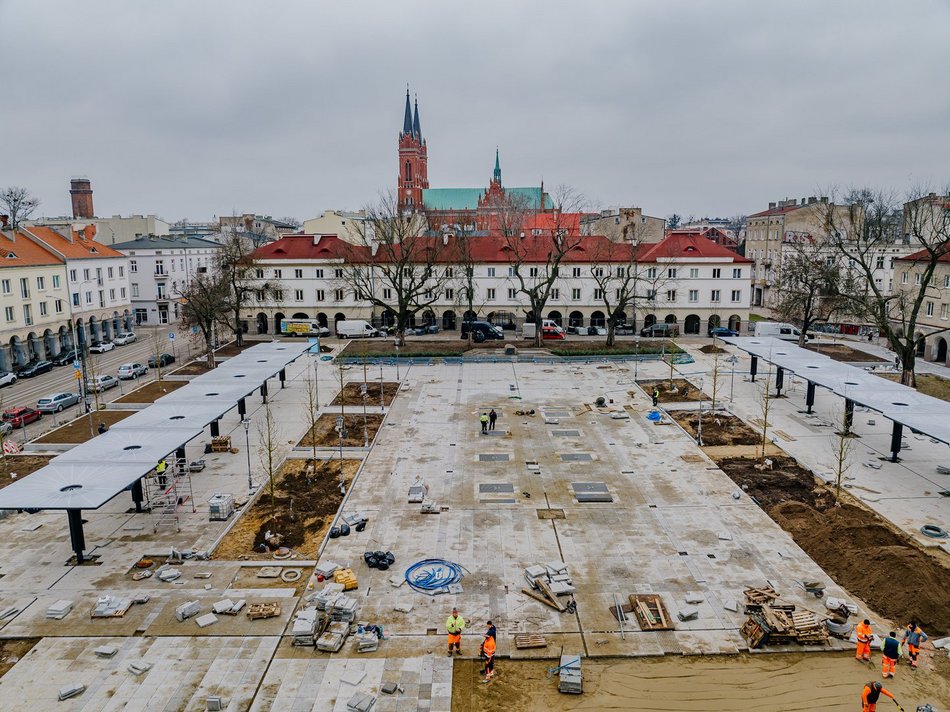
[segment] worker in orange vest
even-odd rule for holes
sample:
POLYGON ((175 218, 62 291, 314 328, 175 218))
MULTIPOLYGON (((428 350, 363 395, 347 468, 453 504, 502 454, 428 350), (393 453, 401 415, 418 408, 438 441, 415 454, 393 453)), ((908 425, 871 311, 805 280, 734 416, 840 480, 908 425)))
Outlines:
POLYGON ((857 640, 856 651, 855 655, 856 659, 863 662, 870 661, 871 657, 871 645, 873 633, 869 619, 864 619, 864 621, 857 626, 855 631, 857 640))
POLYGON ((881 682, 876 681, 866 683, 863 689, 861 698, 862 704, 862 712, 875 712, 878 699, 882 694, 892 699, 897 704, 898 704, 893 694, 884 688, 881 682))
POLYGON ((456 654, 461 654, 460 645, 461 641, 461 637, 466 625, 465 619, 458 615, 458 608, 453 608, 452 613, 448 618, 446 622, 446 626, 448 637, 448 656, 452 655, 454 645, 456 654))
POLYGON ((494 660, 496 649, 495 628, 490 620, 487 624, 488 629, 481 647, 483 655, 485 659, 485 678, 483 682, 488 683, 494 678, 494 660))

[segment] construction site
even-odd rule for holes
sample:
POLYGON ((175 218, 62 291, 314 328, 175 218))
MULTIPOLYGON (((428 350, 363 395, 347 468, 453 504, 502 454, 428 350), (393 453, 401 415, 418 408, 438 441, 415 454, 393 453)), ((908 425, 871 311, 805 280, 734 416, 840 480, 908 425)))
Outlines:
MULTIPOLYGON (((892 430, 891 414, 865 407, 858 389, 843 398, 827 384, 736 338, 712 351, 698 338, 673 356, 555 358, 542 351, 478 350, 478 356, 364 360, 343 341, 315 354, 299 342, 258 342, 205 375, 179 375, 182 386, 151 404, 130 402, 115 407, 135 412, 97 440, 31 443, 3 460, 0 531, 0 697, 3 710, 211 710, 383 712, 401 710, 853 710, 867 681, 881 679, 879 648, 869 664, 855 660, 855 625, 868 618, 879 640, 915 620, 928 635, 915 671, 903 660, 887 687, 906 709, 950 710, 950 455, 942 417, 892 430), (496 675, 486 684, 479 652, 490 620, 497 632, 496 675), (446 650, 446 620, 454 606, 466 622, 458 654, 446 650), (167 454, 167 472, 152 469, 167 454)), ((806 362, 822 373, 828 357, 814 353, 806 362)))

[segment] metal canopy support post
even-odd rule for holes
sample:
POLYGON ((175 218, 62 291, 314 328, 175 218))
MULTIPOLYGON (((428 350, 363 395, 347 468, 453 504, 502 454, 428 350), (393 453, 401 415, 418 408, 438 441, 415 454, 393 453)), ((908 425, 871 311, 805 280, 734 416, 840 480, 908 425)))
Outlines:
POLYGON ((238 409, 238 413, 243 421, 246 415, 246 403, 245 398, 239 398, 237 405, 238 409))
POLYGON ((268 393, 267 386, 267 381, 265 380, 261 386, 260 391, 262 398, 262 402, 266 404, 267 402, 267 397, 268 393))
POLYGON ((811 415, 815 400, 816 384, 810 381, 807 383, 806 400, 807 413, 811 415))
POLYGON ((781 397, 781 391, 784 385, 784 369, 781 367, 777 367, 776 374, 775 385, 776 393, 776 397, 781 397))
POLYGON ((854 405, 854 401, 846 398, 845 401, 845 408, 844 415, 843 432, 845 435, 850 434, 853 425, 854 405))
POLYGON ((892 454, 891 461, 895 463, 899 462, 898 456, 901 449, 902 438, 903 434, 903 425, 897 422, 893 422, 891 445, 891 450, 892 454))
POLYGON ((219 420, 215 420, 210 423, 210 433, 212 437, 219 437, 219 420))
POLYGON ((750 371, 751 381, 754 382, 755 380, 755 376, 757 375, 758 357, 752 354, 751 358, 750 371))
POLYGON ((67 514, 72 548, 76 556, 76 560, 77 564, 81 564, 85 561, 84 556, 85 543, 82 525, 82 517, 81 510, 77 509, 68 509, 67 514))
POLYGON ((135 505, 136 513, 142 513, 142 503, 144 498, 142 482, 141 478, 133 483, 131 491, 132 499, 135 505))
POLYGON ((282 389, 286 388, 286 376, 285 369, 281 369, 279 372, 280 387, 282 389))

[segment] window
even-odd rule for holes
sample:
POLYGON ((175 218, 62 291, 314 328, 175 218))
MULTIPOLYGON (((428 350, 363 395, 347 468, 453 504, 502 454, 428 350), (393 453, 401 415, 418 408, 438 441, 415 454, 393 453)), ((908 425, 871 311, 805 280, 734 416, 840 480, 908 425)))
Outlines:
POLYGON ((577 278, 581 276, 581 268, 579 267, 573 267, 572 270, 572 277, 573 277, 577 278))
POLYGON ((282 277, 282 270, 280 269, 274 269, 273 271, 273 275, 275 279, 281 279, 282 277))
POLYGON ((697 268, 690 268, 689 272, 689 276, 691 279, 695 279, 699 277, 699 269, 697 268))
POLYGON ((530 267, 529 270, 529 277, 537 277, 539 272, 537 267, 530 267))
POLYGON ((167 299, 166 290, 166 284, 157 284, 157 291, 156 298, 162 300, 167 299))
POLYGON ((316 301, 321 302, 325 301, 325 291, 322 289, 317 289, 316 292, 316 301))
POLYGON ((274 295, 274 300, 279 302, 284 300, 283 290, 274 290, 273 297, 274 295))
POLYGON ((675 279, 677 276, 677 268, 668 268, 667 273, 667 277, 670 279, 675 279))
POLYGON ((907 284, 908 282, 908 272, 904 271, 906 272, 902 272, 901 283, 903 284, 907 284))
POLYGON ((884 269, 884 256, 880 255, 882 256, 877 256, 876 261, 876 269, 881 270, 879 269, 884 269))
POLYGON ((37 291, 41 291, 45 290, 45 277, 39 275, 36 279, 37 287, 37 291))
POLYGON ((454 268, 450 267, 445 268, 445 276, 446 278, 450 278, 454 277, 454 268))
POLYGON ((156 260, 155 265, 155 275, 161 275, 165 274, 164 265, 164 260, 156 260))
POLYGON ((573 288, 571 291, 571 299, 574 301, 579 301, 581 298, 581 289, 577 288, 573 288))
POLYGON ((737 303, 741 301, 741 290, 731 290, 731 302, 737 303))
POLYGON ((515 300, 517 292, 514 288, 509 288, 507 291, 508 299, 511 300, 515 300))
POLYGON ((303 277, 303 270, 301 269, 294 269, 294 278, 298 279, 302 279, 303 277))
POLYGON ((90 268, 89 270, 88 268, 83 270, 83 280, 86 281, 90 280, 90 268))
POLYGON ((2 289, 2 293, 7 295, 11 294, 11 281, 8 279, 3 279, 0 283, 0 289, 2 289))
POLYGON ((711 302, 716 303, 720 302, 720 290, 712 290, 711 293, 711 302))
POLYGON ((72 296, 72 303, 74 307, 79 307, 80 305, 80 297, 79 293, 73 293, 72 296))
POLYGON ((921 283, 921 275, 918 271, 918 273, 915 273, 915 285, 920 285, 921 283))
POLYGON ((676 290, 667 290, 666 295, 666 299, 668 302, 672 302, 676 301, 676 290))
MULTIPOLYGON (((69 271, 69 279, 72 283, 77 281, 77 272, 74 268, 69 271)), ((134 260, 133 263, 134 265, 134 260)))
POLYGON ((948 319, 948 303, 941 303, 940 318, 944 320, 948 319))
POLYGON ((740 268, 733 268, 732 273, 732 277, 735 279, 741 279, 742 275, 742 269, 740 268))
POLYGON ((626 268, 621 266, 616 268, 616 276, 619 278, 624 278, 626 275, 626 268))
POLYGON ((263 279, 264 277, 264 270, 258 267, 255 271, 255 277, 258 279, 263 279))
POLYGON ((344 299, 344 289, 335 289, 334 292, 334 298, 336 302, 342 302, 344 299))
POLYGON ((950 288, 950 275, 946 275, 944 279, 944 287, 946 288, 950 288))
POLYGON ((25 325, 29 326, 33 324, 32 312, 30 303, 23 305, 23 317, 25 325))
POLYGON ((110 289, 109 292, 109 297, 110 301, 115 301, 115 289, 110 289))
POLYGON ((40 302, 39 305, 40 316, 47 316, 48 312, 48 307, 47 302, 43 301, 45 302, 40 302))
POLYGON ((125 276, 124 268, 125 267, 120 265, 118 269, 118 274, 121 279, 125 276))
POLYGON ((712 278, 717 279, 721 278, 721 268, 714 268, 712 271, 712 278))
POLYGON ((406 278, 411 278, 413 275, 413 268, 409 267, 405 267, 407 268, 403 268, 403 276, 406 278))
POLYGON ((53 275, 52 278, 52 286, 55 290, 60 288, 60 279, 59 275, 53 275))
MULTIPOLYGON (((130 265, 130 273, 137 273, 138 270, 137 265, 137 261, 135 260, 130 260, 129 267, 130 265)), ((70 279, 74 280, 76 278, 71 274, 70 279)))
POLYGON ((698 302, 698 296, 700 291, 693 289, 688 291, 688 302, 698 302))
POLYGON ((335 268, 334 271, 334 277, 335 279, 339 279, 343 278, 343 269, 341 268, 335 268))
POLYGON ((488 288, 486 291, 486 300, 491 301, 495 300, 496 296, 496 290, 493 288, 488 288))
POLYGON ((132 283, 131 286, 131 294, 133 298, 137 298, 140 296, 138 283, 132 283))
POLYGON ((126 287, 121 287, 120 290, 121 299, 124 300, 126 299, 126 287))
POLYGON ((304 300, 304 291, 299 289, 294 291, 294 297, 296 302, 303 302, 304 300))
POLYGON ((64 306, 63 300, 57 299, 54 303, 54 307, 57 314, 62 314, 64 306))
POLYGON ((650 267, 647 271, 646 276, 650 279, 655 279, 657 275, 657 268, 655 267, 650 267))
POLYGON ((655 290, 649 289, 651 290, 647 290, 646 297, 647 301, 655 301, 657 293, 657 291, 655 290))
POLYGON ((514 277, 516 273, 515 267, 514 266, 510 266, 509 268, 508 266, 508 277, 514 277))
POLYGON ((6 321, 10 322, 14 321, 15 316, 14 315, 14 308, 11 306, 7 306, 4 311, 5 313, 5 317, 6 321))
POLYGON ((114 268, 112 267, 108 267, 107 270, 107 277, 111 280, 114 276, 114 268))
POLYGON ((603 277, 604 272, 602 267, 595 267, 597 268, 592 268, 591 272, 594 277, 603 277))
POLYGON ((324 271, 321 267, 321 269, 316 269, 315 272, 315 277, 318 279, 323 279, 324 277, 324 271))
POLYGON ((21 293, 21 297, 27 300, 30 296, 29 282, 28 278, 21 278, 20 281, 21 293))
POLYGON ((551 300, 553 301, 557 301, 560 299, 559 290, 558 288, 553 288, 551 291, 551 300))
POLYGON ((387 300, 391 300, 392 298, 392 292, 391 288, 383 288, 382 292, 383 296, 383 299, 387 300))
POLYGON ((494 267, 488 267, 487 270, 487 276, 490 277, 495 277, 496 275, 496 268, 494 267))
POLYGON ((448 301, 452 301, 454 298, 454 289, 449 288, 445 290, 445 299, 448 301))
POLYGON ((934 302, 930 301, 928 301, 926 305, 926 315, 929 316, 933 316, 934 312, 934 302))
POLYGON ((593 299, 597 301, 599 301, 603 299, 603 290, 598 288, 595 288, 593 294, 593 299))

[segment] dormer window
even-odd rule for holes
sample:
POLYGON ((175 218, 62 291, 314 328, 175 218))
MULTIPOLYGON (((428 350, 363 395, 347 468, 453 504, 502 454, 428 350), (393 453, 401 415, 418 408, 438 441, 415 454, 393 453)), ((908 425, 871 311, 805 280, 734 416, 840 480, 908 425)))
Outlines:
POLYGON ((11 251, 7 253, 6 258, 9 259, 17 259, 17 255, 13 252, 11 251))

